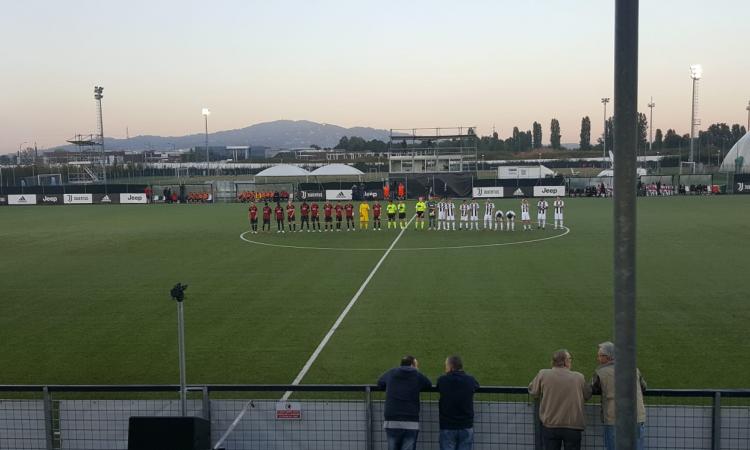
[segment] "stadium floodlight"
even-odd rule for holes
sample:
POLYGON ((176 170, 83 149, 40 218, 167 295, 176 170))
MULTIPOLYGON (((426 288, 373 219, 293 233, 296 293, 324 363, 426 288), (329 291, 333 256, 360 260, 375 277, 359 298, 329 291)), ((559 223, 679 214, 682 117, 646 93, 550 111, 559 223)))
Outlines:
POLYGON ((182 416, 186 416, 187 411, 186 404, 187 397, 186 395, 187 389, 186 385, 185 362, 184 313, 183 306, 185 296, 184 292, 189 285, 178 283, 171 289, 170 294, 173 300, 177 301, 178 329, 178 343, 180 387, 180 407, 182 416))
POLYGON ((606 113, 607 105, 610 101, 610 98, 602 98, 601 101, 604 107, 604 118, 603 141, 603 152, 602 167, 604 167, 606 160, 607 149, 606 146, 606 132, 607 118, 606 113))
MULTIPOLYGON (((697 98, 696 87, 697 83, 701 78, 703 73, 701 64, 694 64, 690 66, 690 74, 692 81, 692 102, 690 144, 689 162, 694 163, 694 147, 696 120, 696 112, 698 99, 697 98)), ((693 174, 695 171, 695 166, 693 163, 693 174)))
POLYGON ((695 64, 690 66, 691 79, 698 80, 702 77, 702 65, 700 64, 695 64))
POLYGON ((209 166, 210 162, 209 154, 208 141, 208 134, 207 119, 210 114, 210 110, 206 107, 202 107, 202 114, 204 118, 205 130, 205 139, 206 161, 207 165, 206 170, 206 175, 208 175, 209 166))

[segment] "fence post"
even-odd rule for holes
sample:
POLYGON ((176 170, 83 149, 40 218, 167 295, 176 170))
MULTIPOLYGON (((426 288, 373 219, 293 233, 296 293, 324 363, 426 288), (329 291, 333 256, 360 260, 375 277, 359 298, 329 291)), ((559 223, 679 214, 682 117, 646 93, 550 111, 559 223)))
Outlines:
POLYGON ((533 412, 534 448, 536 450, 543 450, 542 427, 539 415, 540 406, 540 402, 538 398, 534 398, 533 412))
POLYGON ((712 409, 712 450, 720 450, 721 446, 721 395, 718 391, 714 393, 712 409))
POLYGON ((211 420, 211 406, 210 402, 208 386, 204 385, 202 388, 202 412, 203 418, 210 422, 211 420))
POLYGON ((47 450, 51 450, 54 448, 53 429, 53 419, 52 402, 51 395, 47 386, 43 386, 43 396, 44 418, 45 427, 46 447, 47 450))
POLYGON ((373 446, 372 431, 372 407, 371 390, 370 386, 365 386, 365 406, 366 428, 366 444, 365 446, 366 450, 372 450, 373 446))

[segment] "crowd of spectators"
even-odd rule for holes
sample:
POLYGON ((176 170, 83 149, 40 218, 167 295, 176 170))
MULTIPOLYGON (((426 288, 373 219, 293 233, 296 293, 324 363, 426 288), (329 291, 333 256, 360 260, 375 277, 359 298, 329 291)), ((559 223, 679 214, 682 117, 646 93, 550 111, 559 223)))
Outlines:
POLYGON ((289 200, 290 196, 289 192, 285 191, 265 191, 261 192, 257 191, 243 191, 237 194, 237 200, 244 203, 255 202, 263 202, 267 201, 276 203, 289 200))
MULTIPOLYGON (((615 450, 615 345, 611 342, 604 342, 598 345, 596 357, 598 365, 589 382, 581 373, 572 370, 572 357, 569 351, 562 349, 553 352, 550 368, 541 369, 529 384, 528 390, 531 395, 539 400, 539 415, 544 450, 576 450, 581 448, 582 434, 585 428, 585 403, 594 395, 601 395, 601 419, 606 450, 615 450)), ((377 384, 386 392, 383 427, 386 434, 388 450, 416 450, 420 428, 420 392, 432 389, 431 381, 419 371, 419 363, 415 357, 409 355, 402 358, 399 366, 389 370, 380 377, 377 384)), ((477 380, 465 372, 462 359, 455 354, 445 359, 444 372, 437 380, 436 389, 439 393, 439 445, 441 450, 471 450, 474 442, 474 395, 479 387, 477 380)), ((644 449, 646 412, 643 400, 646 384, 638 370, 636 400, 638 430, 635 449, 640 450, 644 449)))

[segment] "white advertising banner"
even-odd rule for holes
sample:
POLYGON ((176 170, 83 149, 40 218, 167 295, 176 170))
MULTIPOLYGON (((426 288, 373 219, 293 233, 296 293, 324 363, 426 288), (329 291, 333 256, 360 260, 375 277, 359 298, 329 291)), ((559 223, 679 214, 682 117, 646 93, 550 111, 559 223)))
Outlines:
POLYGON ((93 204, 93 194, 64 194, 63 200, 65 204, 93 204))
POLYGON ((533 197, 553 197, 558 196, 563 197, 566 193, 566 186, 534 186, 533 197))
POLYGON ((472 190, 472 198, 500 198, 504 197, 504 187, 473 187, 472 190))
POLYGON ((342 190, 326 190, 326 197, 325 195, 326 200, 352 200, 352 189, 344 189, 342 190))
POLYGON ((20 195, 8 195, 8 205, 37 205, 37 198, 36 194, 22 194, 20 195))
POLYGON ((145 193, 120 193, 120 204, 147 204, 147 198, 145 193))

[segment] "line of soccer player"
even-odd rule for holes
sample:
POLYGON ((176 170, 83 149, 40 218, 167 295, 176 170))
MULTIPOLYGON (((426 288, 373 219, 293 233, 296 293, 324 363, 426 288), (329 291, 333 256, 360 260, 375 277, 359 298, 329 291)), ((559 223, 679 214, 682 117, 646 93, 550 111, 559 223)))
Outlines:
MULTIPOLYGON (((266 202, 260 211, 255 202, 250 205, 248 214, 252 233, 258 234, 259 212, 262 217, 262 231, 271 231, 271 219, 275 217, 277 233, 310 231, 314 232, 335 231, 340 232, 344 227, 344 218, 346 231, 356 231, 354 216, 354 205, 350 202, 334 204, 327 200, 323 205, 323 228, 321 228, 320 207, 315 201, 310 204, 303 201, 299 207, 300 219, 299 230, 297 226, 297 209, 291 201, 284 207, 278 202, 273 210, 266 202)), ((484 205, 483 228, 480 228, 479 217, 480 205, 477 199, 462 201, 458 207, 459 214, 458 230, 500 230, 515 231, 515 223, 516 213, 512 210, 502 212, 489 198, 484 205)), ((456 203, 447 198, 437 201, 420 199, 415 206, 415 229, 444 230, 456 230, 456 203)), ((381 204, 376 200, 371 206, 369 202, 361 202, 358 207, 359 217, 359 228, 365 230, 369 229, 371 211, 373 216, 372 231, 381 231, 381 204)), ((403 229, 407 227, 407 208, 404 201, 400 200, 396 203, 391 198, 385 206, 388 228, 403 229)), ((554 213, 554 230, 562 229, 565 203, 557 196, 553 203, 554 213)), ((537 229, 546 229, 548 203, 543 197, 537 203, 537 229)), ((520 205, 523 230, 532 230, 529 201, 523 198, 520 205)))

